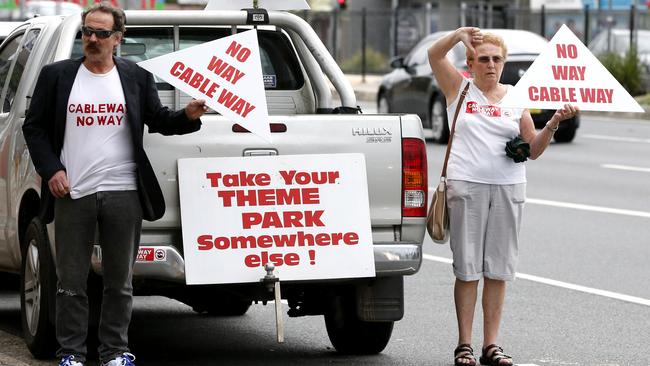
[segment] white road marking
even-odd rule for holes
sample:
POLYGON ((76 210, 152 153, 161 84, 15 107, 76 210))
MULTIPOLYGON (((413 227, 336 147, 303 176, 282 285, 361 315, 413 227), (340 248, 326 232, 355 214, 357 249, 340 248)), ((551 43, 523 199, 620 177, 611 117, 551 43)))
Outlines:
POLYGON ((650 218, 650 212, 630 210, 604 207, 589 205, 564 202, 547 200, 531 198, 526 198, 527 203, 566 208, 598 212, 631 216, 647 218, 650 218))
POLYGON ((645 172, 650 173, 650 168, 638 167, 621 165, 611 164, 602 164, 601 166, 602 168, 613 169, 631 171, 641 172, 645 172))
MULTIPOLYGON (((518 278, 548 285, 586 293, 619 300, 632 303, 648 306, 650 306, 650 300, 646 299, 622 294, 609 291, 592 288, 560 281, 554 280, 532 275, 517 272, 516 276, 518 278)), ((450 264, 452 263, 452 259, 427 254, 423 254, 423 258, 428 260, 450 264)))
POLYGON ((579 136, 582 138, 594 139, 614 141, 621 142, 633 142, 646 143, 650 143, 650 139, 639 138, 629 137, 622 137, 603 135, 587 134, 583 134, 579 136))
MULTIPOLYGON (((631 210, 613 208, 598 206, 565 202, 548 200, 526 197, 526 203, 550 206, 563 208, 567 208, 581 210, 605 213, 622 215, 646 218, 650 218, 650 212, 631 210)), ((429 187, 429 191, 431 192, 437 188, 435 187, 429 187)))

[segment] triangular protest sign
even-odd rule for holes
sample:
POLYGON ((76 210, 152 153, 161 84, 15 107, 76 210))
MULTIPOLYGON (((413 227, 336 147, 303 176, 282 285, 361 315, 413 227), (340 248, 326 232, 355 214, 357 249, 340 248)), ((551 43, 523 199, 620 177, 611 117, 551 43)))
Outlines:
POLYGON ((256 30, 250 30, 147 60, 137 64, 194 98, 206 100, 207 105, 232 121, 239 124, 251 132, 267 141, 271 141, 268 113, 256 30))
POLYGON ((568 103, 576 106, 585 111, 644 112, 643 108, 634 99, 566 25, 563 25, 551 40, 546 48, 536 59, 516 85, 502 100, 501 105, 510 107, 548 109, 558 109, 568 103))
MULTIPOLYGON (((268 10, 309 10, 310 7, 305 0, 257 0, 257 7, 268 10)), ((253 8, 253 0, 210 0, 204 10, 239 10, 249 8, 253 8)))

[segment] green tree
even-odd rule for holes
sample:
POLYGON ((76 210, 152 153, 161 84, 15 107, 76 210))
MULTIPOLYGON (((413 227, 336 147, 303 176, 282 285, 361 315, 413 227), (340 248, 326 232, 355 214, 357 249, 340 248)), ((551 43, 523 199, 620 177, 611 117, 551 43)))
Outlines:
POLYGON ((606 54, 600 58, 601 62, 605 67, 628 92, 632 95, 639 95, 643 93, 643 86, 641 81, 642 67, 635 47, 629 49, 627 53, 623 56, 615 53, 610 53, 606 54))

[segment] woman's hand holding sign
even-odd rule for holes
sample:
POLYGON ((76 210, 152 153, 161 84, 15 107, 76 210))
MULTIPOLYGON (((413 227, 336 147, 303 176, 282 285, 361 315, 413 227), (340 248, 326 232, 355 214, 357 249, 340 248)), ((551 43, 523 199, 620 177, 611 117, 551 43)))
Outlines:
POLYGON ((554 130, 558 127, 559 123, 563 121, 575 117, 579 112, 579 107, 569 104, 565 104, 563 108, 558 109, 548 122, 547 127, 554 130))

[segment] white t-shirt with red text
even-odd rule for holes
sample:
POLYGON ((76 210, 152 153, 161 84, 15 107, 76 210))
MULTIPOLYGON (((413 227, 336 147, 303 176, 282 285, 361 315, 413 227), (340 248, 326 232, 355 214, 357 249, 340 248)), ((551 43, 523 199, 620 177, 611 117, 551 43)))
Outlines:
POLYGON ((66 169, 71 189, 70 196, 75 199, 101 191, 113 191, 136 190, 136 166, 130 129, 127 125, 125 100, 119 75, 116 66, 105 74, 93 74, 82 63, 77 74, 68 100, 66 125, 61 160, 66 169))
MULTIPOLYGON (((511 158, 507 157, 505 151, 506 143, 520 134, 520 127, 519 123, 524 109, 500 107, 499 103, 491 104, 479 88, 470 80, 463 80, 456 99, 447 108, 447 112, 450 130, 461 92, 470 81, 470 86, 457 120, 455 133, 448 163, 447 174, 448 179, 468 181, 477 183, 494 184, 517 184, 526 182, 526 176, 525 163, 515 163, 511 158)), ((508 85, 508 93, 513 89, 508 85)))

